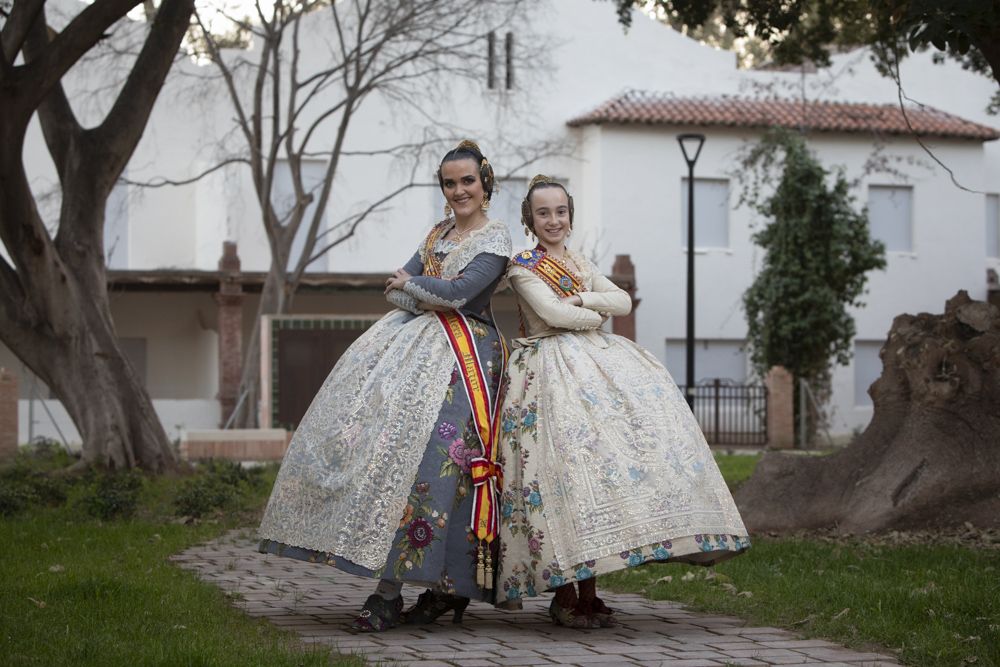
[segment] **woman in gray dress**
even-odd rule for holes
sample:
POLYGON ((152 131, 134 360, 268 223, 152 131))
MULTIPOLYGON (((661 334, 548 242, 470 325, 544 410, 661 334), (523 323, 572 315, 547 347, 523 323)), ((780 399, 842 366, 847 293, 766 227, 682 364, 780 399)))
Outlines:
POLYGON ((470 598, 492 600, 492 586, 483 577, 483 546, 494 552, 496 542, 484 543, 470 526, 473 508, 496 511, 489 501, 497 485, 484 448, 490 444, 481 410, 473 411, 477 399, 495 408, 506 352, 488 307, 492 294, 503 274, 512 248, 506 224, 488 219, 487 211, 494 186, 493 169, 474 143, 465 141, 444 156, 437 174, 446 201, 446 219, 435 225, 412 258, 386 281, 386 298, 397 307, 369 329, 344 353, 315 397, 290 443, 260 527, 261 551, 320 563, 381 580, 353 625, 361 631, 382 631, 402 622, 428 622, 450 609, 457 623, 470 598), (401 588, 403 582, 427 587, 416 606, 404 615, 401 588), (464 342, 467 355, 455 354, 464 342), (472 366, 457 363, 464 357, 472 366))

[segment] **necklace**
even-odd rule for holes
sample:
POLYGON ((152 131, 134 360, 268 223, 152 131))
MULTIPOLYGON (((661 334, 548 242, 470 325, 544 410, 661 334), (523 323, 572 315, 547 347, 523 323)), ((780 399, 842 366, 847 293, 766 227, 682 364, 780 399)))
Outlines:
POLYGON ((454 233, 453 237, 450 239, 452 242, 459 243, 463 241, 467 236, 469 234, 482 228, 482 226, 474 228, 471 227, 465 230, 460 231, 458 227, 456 222, 452 229, 454 233))

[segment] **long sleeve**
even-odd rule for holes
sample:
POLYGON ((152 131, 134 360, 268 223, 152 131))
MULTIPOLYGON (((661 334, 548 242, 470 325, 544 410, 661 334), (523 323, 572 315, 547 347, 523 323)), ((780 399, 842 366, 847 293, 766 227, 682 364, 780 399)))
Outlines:
POLYGON ((397 289, 392 289, 386 295, 386 300, 391 304, 397 307, 410 312, 416 315, 420 315, 424 312, 419 306, 418 301, 404 291, 397 289))
POLYGON ((402 290, 419 302, 456 309, 460 308, 487 289, 502 276, 507 264, 507 258, 490 253, 479 253, 464 269, 460 275, 451 279, 446 279, 429 276, 415 276, 406 282, 402 290))
POLYGON ((593 310, 565 303, 538 277, 524 269, 513 266, 508 275, 514 290, 519 298, 523 299, 536 315, 551 327, 570 330, 598 329, 603 323, 603 317, 593 310))
POLYGON ((631 313, 632 303, 631 298, 628 293, 621 289, 606 277, 598 273, 594 276, 592 291, 579 293, 584 308, 589 309, 613 316, 623 316, 631 313))
MULTIPOLYGON (((419 306, 417 299, 401 290, 397 289, 392 289, 386 295, 386 299, 390 304, 414 314, 419 315, 424 312, 419 306)), ((410 275, 419 275, 423 270, 423 264, 419 257, 419 253, 415 253, 402 268, 410 275)))

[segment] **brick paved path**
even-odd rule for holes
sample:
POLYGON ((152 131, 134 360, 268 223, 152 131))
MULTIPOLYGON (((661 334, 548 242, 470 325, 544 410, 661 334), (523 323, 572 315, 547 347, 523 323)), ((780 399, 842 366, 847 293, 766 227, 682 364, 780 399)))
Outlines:
MULTIPOLYGON (((189 549, 172 559, 233 595, 234 603, 248 613, 298 633, 304 642, 321 643, 340 653, 362 653, 372 664, 477 667, 536 665, 577 665, 583 667, 638 665, 683 667, 737 665, 854 666, 899 665, 891 656, 851 651, 830 642, 802 639, 787 631, 768 627, 749 627, 740 619, 693 613, 676 603, 651 601, 637 595, 601 593, 610 606, 618 610, 620 626, 612 629, 576 630, 552 626, 546 614, 550 596, 528 600, 522 612, 502 612, 480 602, 469 605, 462 625, 452 625, 449 614, 440 622, 427 626, 405 626, 377 634, 355 633, 348 626, 373 588, 373 580, 351 576, 333 568, 259 554, 249 536, 232 534, 218 541, 189 549)), ((414 603, 420 590, 404 586, 406 604, 414 603)))

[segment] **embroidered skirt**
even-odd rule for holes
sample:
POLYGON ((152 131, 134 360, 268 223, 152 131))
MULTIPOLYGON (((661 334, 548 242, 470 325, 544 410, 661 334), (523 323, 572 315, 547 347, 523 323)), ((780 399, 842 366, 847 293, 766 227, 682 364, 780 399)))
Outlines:
MULTIPOLYGON (((425 389, 438 397, 438 411, 421 439, 391 443, 393 447, 419 448, 419 464, 406 482, 408 493, 391 526, 388 553, 376 567, 360 563, 335 549, 326 550, 280 538, 280 517, 288 513, 280 508, 283 502, 289 509, 299 504, 295 489, 302 486, 301 478, 323 481, 323 475, 311 476, 302 456, 292 479, 286 479, 280 496, 272 496, 261 530, 260 551, 333 566, 355 575, 394 580, 481 600, 492 600, 492 593, 485 593, 476 583, 475 573, 477 544, 469 528, 473 494, 468 462, 481 451, 467 397, 459 380, 457 366, 452 355, 447 358, 450 371, 437 386, 425 389)), ((500 383, 501 348, 498 333, 491 323, 467 316, 493 396, 500 383)), ((400 355, 387 364, 375 363, 369 373, 388 375, 375 382, 401 383, 408 375, 426 373, 418 355, 400 355)), ((338 479, 337 497, 380 498, 372 478, 362 474, 350 479, 338 479)), ((393 401, 381 393, 382 403, 369 406, 373 414, 404 419, 412 406, 409 401, 393 401)), ((340 401, 352 386, 344 386, 342 390, 320 391, 290 445, 290 453, 314 412, 323 412, 318 400, 340 401)), ((427 337, 428 344, 438 345, 445 335, 435 319, 432 326, 413 328, 412 334, 427 337)), ((331 510, 321 532, 325 535, 338 535, 336 524, 346 518, 331 510)), ((366 516, 369 509, 363 503, 354 508, 352 519, 366 516)), ((406 322, 432 319, 431 314, 417 317, 401 315, 406 322)), ((298 542, 313 542, 307 526, 298 542)), ((345 443, 331 443, 327 447, 343 448, 345 443)), ((376 391, 369 400, 377 400, 381 396, 376 391)), ((345 352, 344 357, 352 355, 353 346, 345 352)), ((337 375, 340 361, 330 376, 337 375)))
POLYGON ((497 582, 497 605, 517 609, 522 599, 569 583, 652 561, 712 564, 740 553, 750 546, 746 530, 699 426, 668 372, 653 356, 627 339, 600 332, 595 337, 566 333, 543 338, 513 351, 508 366, 508 386, 502 417, 500 456, 506 470, 501 505, 501 559, 497 582))

